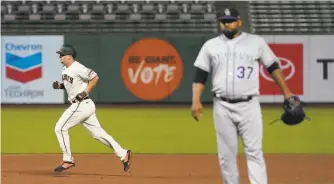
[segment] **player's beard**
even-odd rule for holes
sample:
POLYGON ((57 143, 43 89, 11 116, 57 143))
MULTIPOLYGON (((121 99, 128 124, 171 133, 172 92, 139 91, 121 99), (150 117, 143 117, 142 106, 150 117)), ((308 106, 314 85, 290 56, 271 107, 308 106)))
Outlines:
POLYGON ((231 30, 225 30, 227 29, 223 30, 223 33, 227 38, 232 39, 233 39, 234 36, 238 33, 239 33, 239 30, 237 29, 229 31, 231 30))

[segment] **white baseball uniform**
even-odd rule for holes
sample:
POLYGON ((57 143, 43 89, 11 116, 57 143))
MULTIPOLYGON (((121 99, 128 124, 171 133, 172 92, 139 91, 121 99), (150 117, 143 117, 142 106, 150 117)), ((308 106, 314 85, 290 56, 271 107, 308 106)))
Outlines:
POLYGON ((67 68, 66 66, 63 67, 62 76, 63 83, 67 92, 68 96, 68 100, 72 103, 68 109, 64 112, 58 121, 55 127, 55 132, 60 146, 63 152, 63 161, 67 161, 74 162, 70 148, 70 141, 68 131, 71 128, 83 122, 83 125, 94 138, 100 141, 105 145, 113 149, 116 156, 122 160, 126 157, 127 150, 123 149, 101 126, 96 116, 95 110, 96 112, 95 103, 89 98, 85 99, 80 102, 75 99, 76 95, 84 91, 88 84, 90 80, 98 75, 92 70, 79 63, 80 62, 76 61, 67 68))
POLYGON ((262 120, 262 113, 258 97, 259 95, 259 62, 268 67, 278 60, 267 44, 264 39, 257 35, 247 33, 243 32, 241 35, 231 40, 227 38, 222 34, 205 42, 200 51, 194 64, 197 67, 205 71, 212 73, 212 91, 214 94, 213 104, 214 110, 213 114, 216 133, 219 160, 223 178, 225 184, 239 184, 239 171, 237 167, 238 139, 238 135, 242 139, 247 159, 249 179, 252 184, 267 184, 267 180, 266 167, 263 155, 262 146, 263 129, 262 120), (250 100, 235 103, 231 103, 223 100, 222 98, 230 99, 251 98, 250 100))

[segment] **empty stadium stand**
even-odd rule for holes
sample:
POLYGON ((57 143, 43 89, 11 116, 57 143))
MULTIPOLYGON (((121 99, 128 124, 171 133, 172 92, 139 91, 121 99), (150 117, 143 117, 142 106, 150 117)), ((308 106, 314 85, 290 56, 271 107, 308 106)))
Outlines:
POLYGON ((218 29, 217 18, 217 14, 228 6, 237 8, 240 12, 242 18, 244 22, 244 31, 260 34, 334 34, 334 1, 225 1, 208 1, 204 0, 184 1, 171 0, 163 1, 153 1, 147 0, 137 1, 115 0, 111 1, 103 0, 93 0, 89 1, 67 0, 59 1, 55 0, 33 1, 20 0, 18 1, 1 1, 1 22, 3 34, 38 34, 47 33, 51 34, 74 33, 117 32, 167 32, 216 33, 218 29))
POLYGON ((122 0, 114 1, 104 1, 100 0, 86 1, 79 1, 75 0, 63 1, 50 0, 40 1, 28 1, 23 0, 19 1, 1 1, 2 33, 18 33, 22 34, 41 33, 65 33, 69 32, 73 33, 80 32, 84 33, 103 32, 217 32, 217 24, 215 7, 213 1, 177 1, 173 0, 165 1, 126 1, 122 0))
POLYGON ((249 12, 250 30, 255 33, 262 34, 334 34, 334 1, 249 1, 249 12))

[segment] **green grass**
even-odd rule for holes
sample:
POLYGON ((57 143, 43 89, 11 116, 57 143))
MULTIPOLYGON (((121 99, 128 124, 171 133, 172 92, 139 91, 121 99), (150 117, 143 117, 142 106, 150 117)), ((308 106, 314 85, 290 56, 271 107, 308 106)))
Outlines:
MULTIPOLYGON (((216 153, 216 143, 212 117, 212 108, 204 108, 204 116, 201 122, 196 122, 191 118, 189 108, 145 108, 97 108, 97 115, 102 126, 125 148, 131 148, 134 152, 141 153, 180 153, 184 154, 189 153, 216 153)), ((334 153, 334 121, 333 108, 314 108, 311 107, 306 109, 307 114, 313 119, 310 121, 306 121, 302 124, 297 126, 287 126, 281 123, 277 123, 269 126, 268 123, 279 117, 282 110, 279 108, 263 108, 264 128, 264 153, 334 153)), ((54 131, 54 126, 64 109, 60 107, 58 108, 2 108, 1 135, 2 140, 1 153, 60 153, 60 149, 54 131)), ((70 130, 71 144, 72 153, 111 153, 111 150, 91 137, 81 125, 79 125, 70 130)), ((243 152, 241 144, 239 152, 243 152)))

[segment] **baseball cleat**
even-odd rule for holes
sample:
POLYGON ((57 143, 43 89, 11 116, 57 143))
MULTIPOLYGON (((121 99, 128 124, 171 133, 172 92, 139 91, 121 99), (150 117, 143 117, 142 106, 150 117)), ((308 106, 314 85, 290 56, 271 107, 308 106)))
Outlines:
POLYGON ((64 161, 58 166, 58 167, 54 169, 54 172, 61 172, 65 170, 69 169, 73 167, 75 167, 75 163, 74 162, 64 161))
POLYGON ((124 160, 122 160, 122 162, 124 166, 124 171, 127 172, 130 168, 132 156, 132 151, 130 150, 128 150, 126 156, 124 160))

